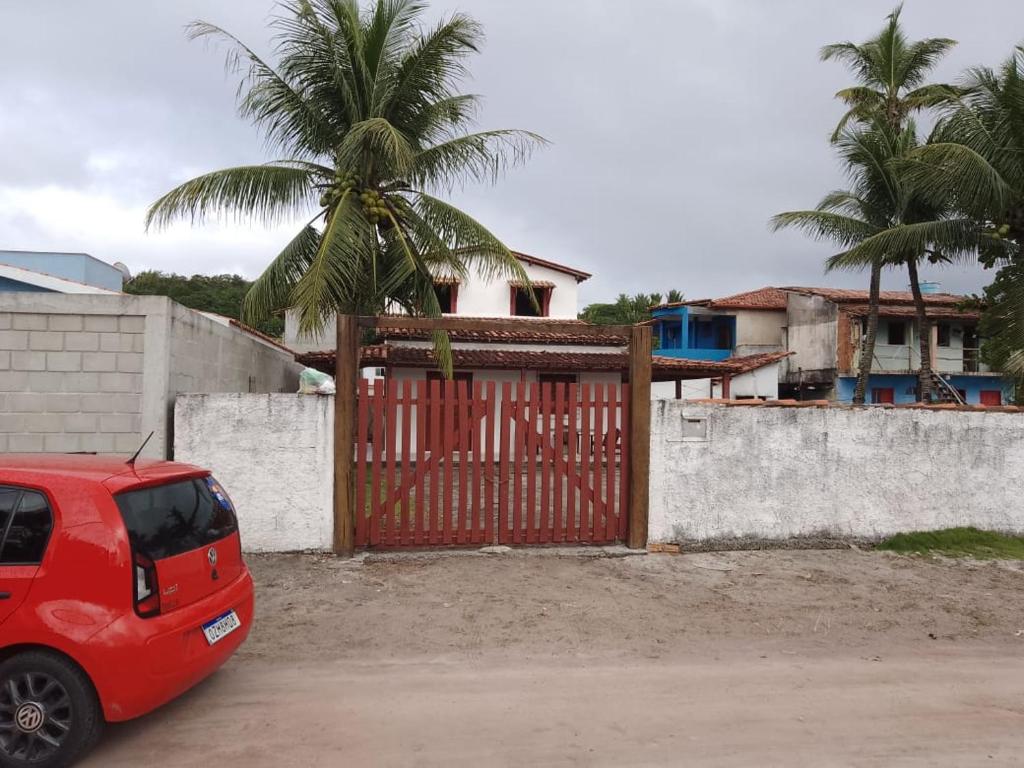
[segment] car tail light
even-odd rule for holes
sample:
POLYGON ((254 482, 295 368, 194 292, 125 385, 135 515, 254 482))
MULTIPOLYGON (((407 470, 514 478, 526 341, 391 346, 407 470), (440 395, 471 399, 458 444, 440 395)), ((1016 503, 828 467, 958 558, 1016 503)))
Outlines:
POLYGON ((160 603, 159 588, 155 563, 149 558, 136 552, 133 559, 135 584, 135 610, 139 616, 146 618, 158 615, 161 609, 160 603))

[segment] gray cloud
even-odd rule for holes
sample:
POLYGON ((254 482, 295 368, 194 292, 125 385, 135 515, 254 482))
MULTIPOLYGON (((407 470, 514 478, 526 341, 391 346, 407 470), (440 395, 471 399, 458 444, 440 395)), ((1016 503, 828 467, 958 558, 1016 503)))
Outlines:
MULTIPOLYGON (((841 2, 725 0, 577 0, 553 3, 540 0, 466 0, 458 6, 483 22, 489 39, 468 88, 485 96, 482 127, 528 127, 551 139, 553 144, 496 187, 470 187, 453 197, 516 248, 594 271, 582 294, 585 301, 605 299, 621 291, 681 289, 691 297, 723 294, 769 284, 863 285, 864 275, 823 275, 823 260, 831 251, 794 233, 770 234, 766 220, 780 210, 809 207, 843 180, 825 140, 842 110, 830 97, 851 79, 838 65, 817 62, 820 45, 843 39, 863 40, 879 28, 892 5, 888 1, 841 2)), ((257 134, 234 115, 234 82, 224 76, 222 53, 184 39, 183 26, 199 17, 227 27, 262 53, 268 51, 270 0, 178 0, 173 3, 97 0, 85 3, 4 3, 0 20, 0 247, 83 250, 139 268, 257 274, 289 237, 288 227, 270 230, 250 226, 178 227, 166 233, 144 234, 141 219, 146 205, 176 182, 206 169, 268 159, 257 134)), ((969 64, 994 64, 1024 37, 1024 9, 1014 0, 967 4, 950 0, 911 0, 902 17, 911 36, 951 36, 961 43, 934 76, 950 81, 969 64)), ((977 291, 989 277, 978 269, 958 267, 926 270, 952 290, 977 291)), ((901 287, 906 279, 895 271, 885 279, 888 287, 901 287)), ((455 9, 450 2, 436 2, 433 16, 455 9)))

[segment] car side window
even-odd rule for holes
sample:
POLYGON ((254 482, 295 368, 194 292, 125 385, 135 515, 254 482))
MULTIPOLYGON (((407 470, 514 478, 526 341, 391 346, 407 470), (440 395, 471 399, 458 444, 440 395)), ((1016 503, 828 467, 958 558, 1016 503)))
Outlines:
POLYGON ((12 497, 13 511, 6 514, 7 520, 0 532, 0 564, 37 564, 41 562, 52 527, 52 516, 45 496, 35 491, 15 489, 0 489, 0 523, 5 517, 3 510, 8 494, 12 497))
POLYGON ((2 542, 4 541, 14 508, 21 491, 17 489, 4 487, 0 487, 0 549, 2 549, 2 542))

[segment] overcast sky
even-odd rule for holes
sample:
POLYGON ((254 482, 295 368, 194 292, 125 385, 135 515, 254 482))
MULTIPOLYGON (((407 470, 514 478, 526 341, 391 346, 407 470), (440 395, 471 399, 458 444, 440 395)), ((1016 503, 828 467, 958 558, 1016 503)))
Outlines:
MULTIPOLYGON (((473 186, 455 195, 458 202, 516 249, 595 273, 583 286, 581 303, 608 299, 620 292, 682 290, 689 298, 722 295, 765 285, 867 285, 864 274, 823 274, 822 260, 832 251, 795 233, 771 234, 766 221, 777 211, 809 207, 844 180, 825 140, 843 110, 831 95, 851 79, 839 64, 818 62, 821 45, 842 39, 863 40, 877 32, 893 4, 887 0, 461 0, 437 0, 431 15, 466 10, 484 24, 487 40, 466 89, 485 95, 481 128, 525 128, 544 134, 553 144, 495 187, 473 186)), ((143 232, 143 210, 160 194, 188 177, 216 168, 269 159, 256 132, 233 111, 236 81, 225 77, 222 53, 185 39, 182 26, 197 17, 224 26, 262 52, 268 51, 270 0, 36 0, 0 0, 0 248, 85 251, 107 261, 123 260, 131 269, 257 275, 293 234, 288 227, 270 231, 242 224, 143 232)), ((1001 61, 1024 36, 1024 4, 1019 0, 908 0, 902 17, 910 37, 948 36, 961 43, 934 73, 937 81, 953 80, 965 66, 1001 61)), ((989 277, 978 269, 926 268, 923 276, 958 291, 977 291, 989 277)), ((887 287, 904 288, 903 274, 887 275, 887 287)))

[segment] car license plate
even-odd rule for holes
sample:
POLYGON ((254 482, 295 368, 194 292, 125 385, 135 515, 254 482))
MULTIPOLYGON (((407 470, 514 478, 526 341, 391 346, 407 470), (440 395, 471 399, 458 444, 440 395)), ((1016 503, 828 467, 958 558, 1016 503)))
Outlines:
POLYGON ((202 630, 206 638, 209 645, 214 645, 225 637, 241 627, 241 623, 237 615, 233 609, 202 625, 202 630))

